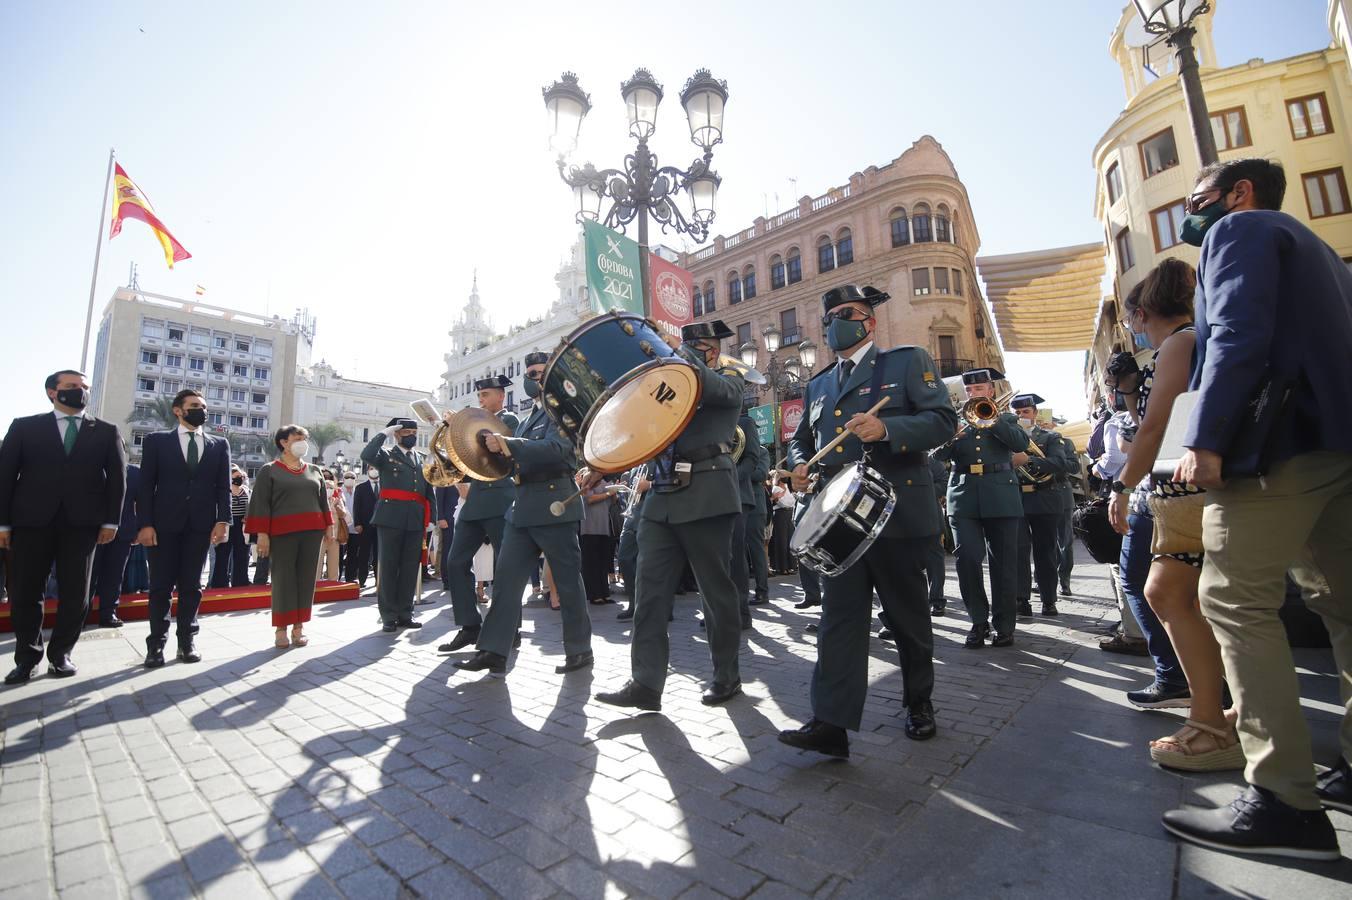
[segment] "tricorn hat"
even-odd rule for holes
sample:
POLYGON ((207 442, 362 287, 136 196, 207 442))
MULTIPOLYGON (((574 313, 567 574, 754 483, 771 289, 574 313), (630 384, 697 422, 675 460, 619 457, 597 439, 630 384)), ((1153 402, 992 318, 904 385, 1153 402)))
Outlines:
POLYGON ((402 429, 405 428, 417 428, 419 424, 415 420, 405 417, 396 416, 390 419, 387 423, 387 427, 397 426, 402 429))
POLYGON ((962 373, 962 381, 964 385, 970 385, 988 383, 1000 380, 1004 378, 1004 374, 995 369, 988 367, 975 368, 962 373))
POLYGON ((549 354, 542 351, 534 351, 527 354, 524 359, 525 366, 542 365, 547 363, 549 359, 549 354))
POLYGON ((827 312, 836 307, 849 302, 867 303, 872 308, 890 299, 890 295, 871 286, 860 287, 853 284, 847 284, 829 290, 822 295, 823 311, 827 312))
POLYGON ((721 320, 715 320, 711 322, 696 322, 682 326, 681 336, 682 342, 689 343, 700 340, 720 341, 736 334, 721 320))
POLYGON ((505 389, 512 385, 512 381, 504 375, 499 374, 485 378, 476 380, 474 386, 476 390, 493 389, 505 389))
POLYGON ((1027 393, 1017 395, 1011 399, 1010 409, 1034 408, 1046 401, 1041 396, 1034 393, 1027 393))

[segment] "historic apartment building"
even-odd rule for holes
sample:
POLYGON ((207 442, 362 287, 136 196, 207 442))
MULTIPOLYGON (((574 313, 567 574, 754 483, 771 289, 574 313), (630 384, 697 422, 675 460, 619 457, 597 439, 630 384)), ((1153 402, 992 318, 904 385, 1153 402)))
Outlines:
POLYGON ((924 136, 891 163, 853 174, 847 183, 815 198, 805 195, 794 208, 770 218, 758 217, 750 227, 730 236, 716 236, 709 247, 683 255, 681 264, 695 275, 695 316, 702 321, 721 319, 738 334, 729 353, 748 340, 760 345, 760 367, 769 365, 761 332, 773 322, 782 334, 781 360, 796 355, 795 345, 809 338, 819 347, 817 369, 832 362, 822 338, 821 297, 826 290, 844 283, 875 286, 893 298, 878 308, 877 339, 881 346, 920 345, 935 357, 944 377, 974 366, 1004 367, 1002 352, 972 264, 981 241, 967 192, 946 152, 932 136, 924 136))
MULTIPOLYGON (((352 435, 351 440, 337 440, 324 449, 324 461, 331 463, 342 461, 357 466, 360 452, 374 435, 382 431, 392 417, 413 415, 409 405, 415 400, 433 398, 433 391, 344 377, 335 367, 321 359, 317 364, 298 368, 295 375, 294 402, 294 422, 307 426, 335 422, 352 435)), ((424 428, 419 431, 419 446, 425 448, 430 437, 430 429, 424 428)))

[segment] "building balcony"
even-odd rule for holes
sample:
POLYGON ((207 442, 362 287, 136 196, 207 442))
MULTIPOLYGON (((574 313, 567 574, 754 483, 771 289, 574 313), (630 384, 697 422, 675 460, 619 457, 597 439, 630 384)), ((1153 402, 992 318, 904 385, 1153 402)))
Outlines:
POLYGON ((940 377, 943 378, 959 376, 964 372, 974 368, 975 364, 974 360, 970 359, 950 358, 942 358, 935 360, 939 370, 940 377))

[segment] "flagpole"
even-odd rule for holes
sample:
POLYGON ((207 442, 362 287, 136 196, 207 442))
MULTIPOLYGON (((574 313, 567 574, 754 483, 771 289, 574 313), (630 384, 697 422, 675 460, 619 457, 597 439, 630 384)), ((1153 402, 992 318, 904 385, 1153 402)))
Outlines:
POLYGON ((88 353, 95 299, 96 285, 108 203, 108 193, 113 171, 115 150, 111 147, 105 180, 96 248, 93 266, 84 333, 80 368, 82 372, 87 372, 88 353))

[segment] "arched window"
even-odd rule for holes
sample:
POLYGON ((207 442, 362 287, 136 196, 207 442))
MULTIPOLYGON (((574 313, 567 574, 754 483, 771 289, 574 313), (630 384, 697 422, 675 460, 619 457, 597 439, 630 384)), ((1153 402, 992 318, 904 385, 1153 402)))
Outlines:
POLYGON ((784 287, 786 283, 785 272, 785 267, 782 258, 777 254, 771 257, 770 262, 771 288, 772 290, 784 287))
POLYGON ((693 301, 693 315, 697 317, 703 314, 703 300, 701 291, 697 286, 693 292, 692 303, 693 301))
POLYGON ((940 242, 952 242, 952 234, 950 224, 950 217, 947 205, 940 204, 937 210, 934 222, 935 232, 935 239, 940 242))
POLYGON ((891 242, 893 248, 910 244, 909 224, 907 214, 904 208, 899 208, 892 211, 890 218, 891 242))
POLYGON ((716 310, 716 300, 715 283, 711 280, 706 282, 703 290, 704 302, 704 309, 707 314, 716 310))
POLYGON ((931 229, 931 219, 930 208, 925 204, 918 204, 914 208, 911 220, 912 237, 915 243, 931 242, 934 238, 931 229))
POLYGON ((792 247, 787 252, 786 268, 787 284, 799 283, 802 279, 802 268, 800 250, 796 247, 792 247))
POLYGON ((836 266, 835 247, 831 240, 828 236, 822 236, 818 241, 818 263, 819 273, 824 273, 833 270, 836 266))
POLYGON ((742 299, 749 300, 756 296, 756 277, 754 267, 748 266, 743 273, 742 284, 742 299))
POLYGON ((735 271, 730 273, 727 279, 729 304, 739 304, 742 300, 742 287, 740 275, 735 271))
POLYGON ((837 236, 836 247, 836 264, 838 267, 847 265, 853 262, 853 251, 852 234, 848 228, 843 228, 837 236))

